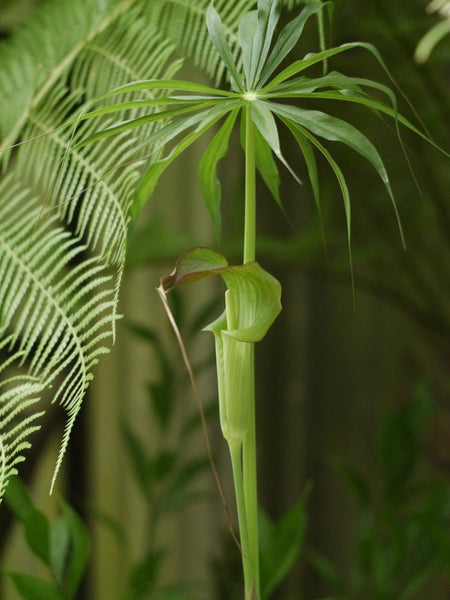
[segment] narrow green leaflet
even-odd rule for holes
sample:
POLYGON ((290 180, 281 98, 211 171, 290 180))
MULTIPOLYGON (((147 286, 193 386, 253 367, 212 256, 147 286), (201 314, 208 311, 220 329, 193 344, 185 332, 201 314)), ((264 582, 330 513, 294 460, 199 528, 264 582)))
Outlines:
MULTIPOLYGON (((353 265, 351 249, 351 212, 350 195, 346 181, 341 169, 329 152, 309 131, 298 124, 287 119, 283 118, 283 121, 293 134, 296 139, 304 137, 317 148, 326 159, 336 176, 341 192, 344 204, 347 228, 347 239, 349 255, 350 272, 352 281, 352 289, 354 294, 354 282, 353 265)), ((299 141, 299 146, 302 147, 303 141, 299 141)))
POLYGON ((350 91, 353 92, 352 96, 359 94, 366 95, 361 88, 366 87, 377 89, 383 93, 389 98, 393 110, 397 115, 397 100, 393 91, 387 86, 376 81, 363 78, 353 77, 348 76, 336 71, 333 71, 319 78, 308 78, 303 76, 295 79, 286 81, 275 88, 269 95, 274 95, 278 98, 283 97, 295 97, 302 96, 306 93, 310 93, 322 88, 327 87, 337 88, 342 94, 346 94, 350 91))
POLYGON ((181 80, 153 79, 132 82, 114 89, 100 97, 96 98, 95 102, 100 102, 117 95, 127 93, 139 91, 154 90, 160 91, 163 90, 176 90, 201 94, 211 94, 219 96, 229 96, 230 92, 214 88, 201 84, 193 82, 181 80))
MULTIPOLYGON (((196 123, 200 122, 195 130, 184 137, 172 150, 169 155, 161 159, 151 163, 142 178, 137 189, 134 202, 130 210, 130 216, 134 221, 153 192, 160 176, 164 171, 176 158, 228 112, 236 107, 236 102, 238 105, 243 101, 237 100, 232 100, 227 103, 217 105, 207 111, 204 111, 191 121, 182 122, 176 121, 168 125, 167 129, 171 128, 172 132, 171 137, 174 137, 196 123)), ((156 136, 152 136, 151 141, 155 139, 156 136)), ((169 141, 166 136, 165 142, 169 141)))
POLYGON ((270 107, 272 111, 301 125, 309 130, 314 134, 331 141, 338 141, 343 143, 350 147, 367 159, 373 166, 388 189, 390 191, 390 186, 388 176, 383 162, 378 152, 368 138, 352 125, 338 118, 317 110, 302 109, 296 106, 270 103, 270 107))
POLYGON ((380 54, 373 45, 361 42, 351 42, 319 52, 307 54, 303 59, 294 62, 282 71, 269 82, 261 91, 265 93, 272 91, 281 83, 287 80, 302 71, 314 65, 334 56, 352 49, 361 48, 365 49, 372 54, 391 80, 393 79, 380 54))
POLYGON ((258 87, 262 87, 280 64, 292 50, 302 34, 304 27, 310 16, 322 10, 325 4, 317 1, 307 5, 298 16, 284 27, 279 36, 271 53, 267 60, 258 80, 258 87))
POLYGON ((234 62, 230 48, 228 44, 223 26, 219 16, 212 3, 211 2, 206 14, 206 21, 210 37, 219 54, 228 70, 232 86, 237 91, 244 93, 244 87, 241 76, 238 71, 234 62))
POLYGON ((270 110, 271 105, 258 101, 253 101, 251 104, 250 111, 251 117, 257 128, 272 150, 277 157, 284 165, 300 185, 302 182, 284 158, 281 151, 278 131, 276 122, 270 110))
POLYGON ((307 110, 294 106, 271 103, 271 107, 273 111, 283 117, 289 119, 307 129, 312 133, 331 141, 338 141, 343 143, 350 147, 368 160, 379 175, 384 184, 389 196, 391 199, 397 220, 402 241, 405 247, 404 236, 394 196, 390 184, 389 178, 383 162, 377 150, 367 137, 352 125, 342 120, 322 112, 314 110, 307 110))
MULTIPOLYGON (((330 91, 311 93, 303 93, 298 97, 316 99, 326 99, 357 103, 365 106, 377 112, 383 113, 393 118, 396 124, 397 130, 397 122, 404 126, 430 144, 446 156, 450 158, 450 154, 437 144, 427 135, 421 131, 400 113, 397 112, 379 100, 367 94, 355 93, 347 89, 345 93, 330 91)), ((284 97, 281 93, 279 97, 284 97)), ((286 97, 291 97, 287 95, 286 97)))
MULTIPOLYGON (((97 117, 108 115, 127 110, 146 108, 169 106, 173 105, 176 106, 191 104, 192 105, 197 100, 200 108, 200 103, 204 101, 218 100, 218 97, 208 96, 192 96, 188 97, 166 97, 147 100, 129 100, 101 107, 81 115, 77 120, 77 122, 97 117)), ((154 114, 161 114, 161 110, 160 112, 154 114)))
POLYGON ((255 33, 257 26, 258 19, 256 10, 246 13, 240 20, 238 29, 239 41, 242 51, 242 61, 245 77, 247 89, 251 89, 250 82, 252 77, 251 72, 253 60, 254 43, 255 33))
POLYGON ((323 247, 326 253, 326 242, 323 223, 322 206, 321 204, 319 178, 317 164, 314 152, 311 145, 308 141, 307 138, 297 131, 296 140, 300 148, 306 163, 308 174, 312 189, 315 203, 318 214, 321 231, 323 247))
POLYGON ((171 119, 175 117, 179 117, 200 109, 205 109, 209 106, 214 105, 215 101, 206 101, 185 106, 181 108, 157 112, 134 119, 129 120, 109 127, 101 131, 99 131, 84 139, 75 146, 74 151, 85 145, 93 143, 105 138, 145 125, 155 122, 171 119))
POLYGON ((283 209, 280 193, 280 175, 270 147, 266 140, 257 128, 255 128, 254 135, 256 166, 265 183, 272 194, 279 207, 283 209))
POLYGON ((280 5, 279 0, 258 0, 257 21, 252 41, 252 50, 249 77, 247 81, 248 90, 252 90, 258 86, 258 81, 269 52, 275 28, 280 16, 280 5))
POLYGON ((217 133, 211 141, 200 162, 199 169, 199 178, 200 186, 204 200, 209 211, 217 236, 220 237, 221 225, 220 202, 221 204, 221 185, 217 175, 217 167, 220 160, 225 157, 228 152, 228 147, 229 141, 236 119, 239 109, 235 109, 229 115, 217 133))

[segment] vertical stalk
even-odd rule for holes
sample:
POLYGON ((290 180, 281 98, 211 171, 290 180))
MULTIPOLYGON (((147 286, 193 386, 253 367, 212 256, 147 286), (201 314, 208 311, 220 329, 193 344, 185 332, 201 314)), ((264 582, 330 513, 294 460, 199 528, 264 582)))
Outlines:
POLYGON ((251 119, 250 112, 250 102, 246 108, 246 122, 245 145, 245 213, 244 236, 244 249, 243 260, 244 264, 255 260, 256 218, 256 189, 255 166, 254 124, 251 119))
POLYGON ((245 600, 254 600, 254 588, 253 567, 251 559, 251 552, 248 533, 246 507, 243 480, 242 455, 242 444, 241 440, 229 440, 228 444, 230 451, 235 492, 239 526, 243 568, 245 592, 245 600))
MULTIPOLYGON (((259 600, 260 596, 259 573, 258 507, 257 494, 256 434, 255 422, 254 346, 253 343, 249 358, 248 369, 252 384, 248 400, 249 419, 248 428, 242 447, 243 479, 245 505, 250 557, 254 587, 254 600, 259 600)), ((244 238, 244 254, 243 259, 244 263, 255 261, 256 229, 256 188, 255 163, 254 125, 250 115, 250 103, 246 109, 245 163, 245 215, 244 238)))
POLYGON ((257 480, 256 437, 254 369, 254 346, 252 343, 252 349, 249 361, 249 375, 252 381, 251 397, 249 399, 249 419, 247 432, 243 442, 242 452, 243 470, 244 493, 246 510, 246 517, 249 541, 250 553, 250 557, 254 582, 254 598, 251 600, 260 600, 259 552, 258 515, 257 480))

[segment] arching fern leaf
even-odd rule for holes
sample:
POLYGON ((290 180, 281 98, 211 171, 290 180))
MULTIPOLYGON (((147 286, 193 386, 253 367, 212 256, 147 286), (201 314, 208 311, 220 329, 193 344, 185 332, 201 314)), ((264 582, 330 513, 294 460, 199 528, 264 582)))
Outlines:
MULTIPOLYGON (((4 168, 0 188, 0 418, 0 501, 7 479, 23 456, 29 435, 39 426, 38 418, 44 411, 40 393, 51 385, 54 400, 60 402, 69 414, 55 475, 58 470, 84 394, 92 378, 92 370, 99 357, 112 343, 117 315, 118 292, 123 270, 130 208, 143 161, 148 161, 149 156, 133 151, 143 130, 85 149, 71 150, 78 140, 89 135, 93 123, 81 123, 74 132, 59 127, 93 98, 131 80, 173 77, 183 57, 189 56, 213 77, 220 77, 219 61, 205 32, 204 17, 208 2, 204 0, 142 2, 138 0, 55 0, 45 3, 16 35, 0 45, 0 159, 4 168), (14 149, 13 144, 30 139, 34 140, 14 149), (179 58, 171 57, 176 44, 179 58), (14 370, 4 367, 14 363, 14 370)), ((257 3, 252 0, 219 1, 234 47, 237 40, 237 24, 242 14, 257 3)), ((114 115, 116 120, 139 117, 139 108, 114 115)), ((149 91, 137 92, 132 99, 152 99, 149 91)))
MULTIPOLYGON (((32 392, 33 405, 38 402, 40 391, 51 386, 54 399, 66 409, 68 417, 55 474, 58 470, 77 414, 99 355, 107 351, 112 342, 117 314, 118 291, 124 264, 129 209, 140 168, 139 155, 119 170, 116 165, 126 162, 128 149, 136 142, 129 136, 116 144, 98 145, 95 150, 69 152, 77 136, 85 136, 91 124, 83 123, 72 137, 72 131, 58 127, 92 95, 107 89, 108 81, 126 82, 130 75, 144 77, 153 71, 155 76, 172 76, 180 64, 179 60, 168 62, 173 49, 140 14, 129 2, 87 2, 91 10, 84 16, 68 2, 50 4, 49 14, 39 12, 36 23, 54 24, 57 15, 76 17, 78 36, 71 35, 71 47, 42 50, 46 58, 47 78, 31 80, 26 101, 15 111, 7 111, 12 120, 1 122, 5 141, 16 141, 20 128, 20 139, 34 139, 11 153, 9 148, 4 148, 3 159, 7 169, 0 186, 0 339, 3 366, 20 356, 13 374, 2 372, 0 432, 2 481, 0 499, 8 477, 21 457, 25 439, 37 426, 31 426, 31 416, 21 416, 32 392), (17 407, 14 428, 7 429, 8 413, 17 407), (34 384, 17 384, 16 376, 34 384), (17 442, 11 444, 12 432, 17 435, 17 442), (107 78, 97 77, 98 72, 109 74, 107 78), (43 93, 51 78, 53 84, 43 93), (131 32, 136 45, 131 44, 131 32)), ((16 70, 20 62, 13 57, 6 65, 0 80, 12 92, 20 87, 21 72, 16 70)), ((2 96, 4 106, 14 103, 15 93, 2 96)), ((31 24, 28 28, 43 40, 45 30, 36 30, 31 24)), ((11 48, 20 47, 20 40, 14 39, 11 48)))
POLYGON ((24 460, 24 453, 31 445, 29 439, 35 431, 39 429, 39 419, 44 415, 43 411, 36 411, 36 405, 43 390, 42 384, 37 380, 30 377, 15 377, 6 382, 0 382, 0 499, 5 491, 9 478, 17 473, 17 465, 24 460))

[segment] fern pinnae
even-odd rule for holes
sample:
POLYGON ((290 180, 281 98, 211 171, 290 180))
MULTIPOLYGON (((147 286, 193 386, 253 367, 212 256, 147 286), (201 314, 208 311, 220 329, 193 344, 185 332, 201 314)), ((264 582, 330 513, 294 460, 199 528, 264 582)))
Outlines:
MULTIPOLYGON (((60 286, 61 276, 67 268, 69 258, 73 258, 83 250, 83 246, 66 231, 57 226, 57 215, 39 225, 34 238, 30 241, 25 235, 11 240, 10 231, 3 231, 4 221, 0 225, 0 250, 16 263, 15 277, 0 281, 0 297, 8 298, 8 289, 17 281, 27 280, 28 284, 19 301, 7 307, 8 312, 2 316, 15 323, 15 334, 10 340, 10 348, 19 347, 23 360, 30 358, 30 373, 48 386, 59 374, 68 369, 67 373, 58 387, 54 397, 72 414, 78 411, 83 396, 92 377, 91 370, 101 352, 105 351, 103 340, 110 337, 114 315, 114 303, 111 290, 102 289, 103 284, 112 276, 106 274, 104 266, 98 265, 98 259, 89 259, 78 268, 75 276, 69 272, 62 280, 71 281, 70 291, 79 290, 75 298, 66 294, 67 289, 60 286), (26 290, 28 298, 23 297, 26 290)), ((29 199, 28 206, 37 211, 36 201, 29 199)), ((14 203, 8 202, 9 210, 14 213, 14 203)))
MULTIPOLYGON (((86 45, 105 30, 123 14, 127 12, 137 0, 120 0, 113 8, 110 3, 64 0, 60 0, 59 5, 53 4, 45 5, 37 11, 36 18, 31 21, 28 27, 22 30, 16 40, 16 47, 22 51, 17 53, 21 60, 29 61, 33 66, 29 66, 30 71, 34 67, 34 77, 29 82, 29 72, 9 82, 13 89, 9 91, 9 95, 14 94, 20 99, 20 89, 24 98, 30 97, 28 101, 22 101, 22 106, 14 120, 14 125, 3 141, 2 146, 8 147, 14 142, 14 138, 26 123, 30 113, 42 102, 55 85, 64 75, 86 45), (77 23, 77 27, 67 28, 67 23, 77 23), (36 68, 36 64, 41 66, 41 74, 36 68), (61 22, 61 27, 54 27, 57 22, 61 22), (45 26, 45 20, 52 26, 45 26), (24 89, 29 94, 23 94, 24 89)), ((11 71, 16 74, 24 71, 21 66, 15 65, 13 56, 11 71)), ((7 105, 14 104, 14 100, 7 105)))
MULTIPOLYGON (((0 76, 0 91, 3 97, 0 119, 0 132, 5 146, 30 137, 35 140, 14 150, 14 161, 9 161, 11 148, 2 150, 3 164, 13 172, 0 185, 0 347, 7 350, 5 364, 13 365, 43 389, 52 386, 53 402, 59 402, 67 412, 67 420, 52 482, 53 487, 84 395, 92 378, 92 368, 114 339, 118 294, 123 271, 129 212, 141 166, 150 156, 160 158, 163 144, 173 141, 190 127, 199 132, 201 117, 184 122, 179 129, 164 129, 165 124, 158 119, 144 126, 144 132, 129 133, 87 148, 74 148, 80 139, 89 135, 98 124, 79 121, 72 130, 59 127, 96 96, 130 80, 173 78, 181 60, 171 60, 173 48, 180 38, 160 45, 161 37, 148 24, 158 12, 165 17, 158 25, 164 35, 175 27, 182 27, 185 47, 177 46, 183 55, 188 54, 211 75, 219 78, 222 72, 217 55, 212 51, 204 23, 204 16, 209 0, 168 0, 143 3, 138 0, 61 0, 43 7, 24 34, 9 46, 6 69, 0 76), (148 142, 147 133, 155 133, 156 143, 148 142), (25 56, 22 66, 14 54, 25 56), (54 178, 55 164, 59 174, 54 178), (74 24, 67 32, 67 23, 74 24)), ((237 20, 255 4, 254 0, 238 0, 231 5, 225 0, 217 0, 216 7, 222 13, 234 57, 239 60, 237 20)), ((23 411, 23 423, 17 423, 15 447, 3 440, 2 487, 14 461, 20 460, 27 436, 36 424, 23 411)), ((29 388, 20 391, 17 407, 31 408, 35 397, 29 388)), ((156 98, 168 91, 143 90, 133 95, 134 100, 156 98)), ((137 106, 130 111, 117 113, 119 120, 139 117, 141 109, 137 106)), ((11 390, 16 387, 13 378, 6 378, 11 390)), ((101 117, 104 127, 108 117, 101 117)))
MULTIPOLYGON (((24 460, 24 451, 30 447, 28 437, 41 427, 37 422, 43 415, 45 411, 29 412, 38 401, 43 389, 42 383, 32 378, 16 376, 5 382, 0 382, 0 503, 9 478, 17 473, 16 465, 24 460)), ((17 355, 11 357, 13 363, 17 359, 17 355)), ((0 371, 4 369, 5 365, 0 365, 0 371)))

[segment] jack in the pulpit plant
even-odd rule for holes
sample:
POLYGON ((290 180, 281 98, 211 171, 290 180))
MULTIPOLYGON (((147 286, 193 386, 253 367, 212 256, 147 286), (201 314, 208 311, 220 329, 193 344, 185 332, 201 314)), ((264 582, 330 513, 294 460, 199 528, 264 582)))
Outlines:
MULTIPOLYGON (((236 126, 240 127, 245 157, 245 215, 242 265, 230 266, 225 258, 211 250, 193 249, 180 257, 173 275, 163 279, 161 292, 164 296, 172 287, 214 274, 221 275, 226 285, 224 314, 207 328, 215 335, 221 426, 230 448, 235 482, 245 585, 245 600, 260 600, 267 591, 261 586, 258 533, 254 388, 254 343, 262 338, 281 309, 279 283, 256 263, 256 171, 260 175, 281 207, 279 163, 299 182, 304 176, 299 165, 287 163, 281 146, 279 128, 286 128, 302 156, 320 217, 321 207, 317 155, 328 163, 340 189, 346 218, 351 275, 351 205, 347 180, 335 156, 340 144, 347 146, 369 162, 380 178, 394 209, 403 243, 403 234, 393 192, 383 160, 373 143, 351 123, 314 107, 314 102, 349 103, 365 107, 379 117, 392 119, 398 133, 400 124, 429 141, 428 137, 398 112, 396 96, 389 86, 377 81, 326 70, 336 55, 353 51, 367 51, 391 80, 389 71, 375 47, 366 43, 354 42, 309 53, 285 66, 309 19, 316 16, 323 26, 323 12, 331 9, 331 2, 309 2, 294 19, 278 31, 280 0, 258 0, 257 9, 243 15, 239 25, 240 54, 234 57, 219 15, 212 3, 207 10, 206 23, 210 37, 222 61, 229 85, 227 90, 183 80, 159 79, 136 81, 113 90, 90 102, 81 115, 66 122, 65 127, 96 119, 106 120, 108 125, 80 140, 74 133, 73 151, 79 154, 95 142, 142 127, 142 139, 132 148, 127 144, 123 157, 125 167, 134 161, 147 164, 130 209, 131 221, 135 220, 151 196, 161 175, 174 160, 213 127, 218 127, 201 160, 199 168, 200 184, 205 202, 218 236, 221 229, 221 187, 217 175, 218 164, 227 154, 231 135, 236 126), (126 112, 128 119, 114 122, 114 115, 126 112), (311 75, 313 68, 323 64, 321 75, 311 75), (136 95, 145 91, 146 97, 136 95)), ((58 468, 88 380, 89 362, 83 384, 71 383, 72 371, 68 376, 63 402, 71 416, 58 462, 58 468)), ((22 451, 21 442, 7 442, 0 435, 0 494, 22 451)), ((80 301, 79 318, 87 330, 83 291, 77 291, 77 286, 97 274, 89 263, 86 275, 70 282, 61 292, 66 300, 70 291, 80 301)), ((96 315, 109 323, 116 316, 102 316, 116 301, 96 306, 89 325, 96 315)), ((39 347, 34 361, 41 370, 47 356, 39 347)), ((68 262, 73 251, 68 241, 57 251, 66 252, 68 262)), ((56 243, 53 229, 49 234, 48 248, 56 243)), ((9 416, 0 412, 0 431, 9 416)), ((4 318, 12 322, 15 314, 11 308, 4 318)), ((30 354, 33 344, 32 337, 23 351, 30 354)), ((29 387, 37 383, 32 378, 22 383, 29 387)), ((50 328, 41 339, 52 339, 50 328)), ((64 347, 59 351, 65 361, 64 347)), ((13 408, 20 408, 20 398, 13 408)))

